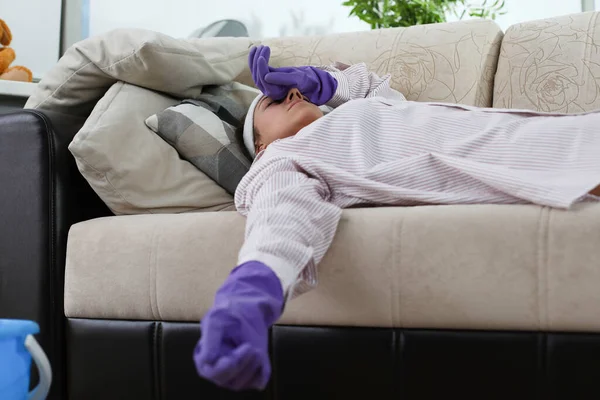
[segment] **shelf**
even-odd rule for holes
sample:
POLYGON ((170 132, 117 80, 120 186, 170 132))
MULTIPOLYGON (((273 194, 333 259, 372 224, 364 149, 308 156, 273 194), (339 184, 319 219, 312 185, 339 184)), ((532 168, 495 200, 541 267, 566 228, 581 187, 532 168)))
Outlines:
POLYGON ((37 85, 37 83, 18 82, 16 81, 0 80, 0 96, 5 96, 26 97, 26 98, 30 97, 37 85))

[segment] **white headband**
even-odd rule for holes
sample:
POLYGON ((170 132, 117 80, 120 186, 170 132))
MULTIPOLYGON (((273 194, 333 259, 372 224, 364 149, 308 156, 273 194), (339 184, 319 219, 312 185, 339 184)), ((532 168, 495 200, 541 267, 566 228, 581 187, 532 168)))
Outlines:
POLYGON ((245 146, 252 158, 256 156, 255 152, 254 131, 253 123, 254 119, 254 112, 256 107, 258 103, 264 96, 263 94, 259 94, 253 101, 250 106, 248 110, 244 125, 243 132, 243 140, 245 146))

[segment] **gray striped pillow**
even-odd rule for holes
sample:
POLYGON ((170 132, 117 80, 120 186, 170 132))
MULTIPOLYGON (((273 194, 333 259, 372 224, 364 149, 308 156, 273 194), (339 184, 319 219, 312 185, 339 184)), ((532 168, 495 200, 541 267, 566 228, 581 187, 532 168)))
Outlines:
POLYGON ((200 99, 186 100, 179 104, 147 118, 146 125, 176 149, 182 158, 188 161, 233 195, 237 186, 250 167, 252 161, 245 154, 241 140, 235 137, 235 127, 243 123, 242 119, 245 109, 230 98, 223 96, 203 95, 200 99))

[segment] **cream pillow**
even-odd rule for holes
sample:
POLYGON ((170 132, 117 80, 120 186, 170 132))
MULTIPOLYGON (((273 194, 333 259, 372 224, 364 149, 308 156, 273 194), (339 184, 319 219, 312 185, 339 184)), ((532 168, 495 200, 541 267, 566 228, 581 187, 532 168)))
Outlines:
POLYGON ((76 135, 69 146, 80 172, 99 196, 115 214, 170 213, 193 211, 210 211, 234 209, 232 196, 187 161, 181 159, 176 150, 157 135, 145 125, 145 118, 178 103, 177 100, 147 89, 117 81, 96 105, 83 127, 76 135))

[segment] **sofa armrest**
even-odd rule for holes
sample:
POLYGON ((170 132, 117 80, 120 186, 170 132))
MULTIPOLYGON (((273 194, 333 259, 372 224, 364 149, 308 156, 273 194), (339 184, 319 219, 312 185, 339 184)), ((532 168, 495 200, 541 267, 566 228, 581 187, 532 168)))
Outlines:
POLYGON ((64 387, 64 324, 63 299, 64 273, 67 233, 71 225, 80 221, 111 214, 80 174, 67 146, 85 121, 73 117, 30 110, 22 110, 0 116, 0 318, 15 318, 36 320, 42 329, 39 339, 52 364, 54 377, 50 398, 65 398, 64 387))

